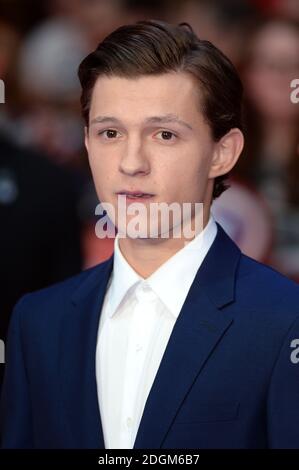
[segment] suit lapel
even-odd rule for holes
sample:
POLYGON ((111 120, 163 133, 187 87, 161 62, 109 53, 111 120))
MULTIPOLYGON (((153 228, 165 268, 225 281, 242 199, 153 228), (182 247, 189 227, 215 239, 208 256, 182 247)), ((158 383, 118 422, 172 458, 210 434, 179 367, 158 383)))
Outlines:
POLYGON ((62 390, 62 394, 69 421, 74 447, 85 448, 104 448, 104 440, 98 401, 95 368, 95 356, 99 321, 102 305, 113 264, 113 256, 107 261, 93 269, 88 277, 79 287, 72 299, 72 304, 69 311, 65 314, 62 326, 61 362, 60 375, 62 390))
POLYGON ((231 326, 233 319, 226 311, 220 311, 220 309, 234 300, 234 294, 235 274, 241 252, 218 224, 218 232, 215 240, 196 276, 174 327, 148 397, 135 441, 134 449, 157 448, 161 447, 173 420, 191 386, 227 330, 231 326))

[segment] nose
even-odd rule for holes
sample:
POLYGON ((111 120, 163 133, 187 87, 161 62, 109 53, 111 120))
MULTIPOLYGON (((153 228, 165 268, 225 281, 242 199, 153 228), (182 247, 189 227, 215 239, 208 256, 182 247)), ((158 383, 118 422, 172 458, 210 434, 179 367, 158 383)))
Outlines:
POLYGON ((150 164, 148 159, 145 154, 145 150, 141 140, 141 139, 134 137, 127 140, 126 146, 123 150, 122 156, 120 161, 119 168, 120 172, 127 175, 133 176, 137 174, 148 174, 150 171, 150 164))

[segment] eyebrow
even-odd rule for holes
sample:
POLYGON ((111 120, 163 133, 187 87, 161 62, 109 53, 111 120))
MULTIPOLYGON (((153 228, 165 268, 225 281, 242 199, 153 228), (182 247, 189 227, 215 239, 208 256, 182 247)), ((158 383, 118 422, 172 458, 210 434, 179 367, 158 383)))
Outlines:
MULTIPOLYGON (((164 115, 160 116, 154 116, 150 117, 145 120, 145 123, 156 123, 161 124, 172 123, 176 123, 181 125, 191 130, 193 130, 192 126, 188 123, 180 119, 177 115, 169 113, 169 114, 164 115)), ((120 120, 112 116, 97 116, 97 117, 91 120, 90 125, 97 123, 108 123, 108 122, 116 124, 120 124, 120 120)))

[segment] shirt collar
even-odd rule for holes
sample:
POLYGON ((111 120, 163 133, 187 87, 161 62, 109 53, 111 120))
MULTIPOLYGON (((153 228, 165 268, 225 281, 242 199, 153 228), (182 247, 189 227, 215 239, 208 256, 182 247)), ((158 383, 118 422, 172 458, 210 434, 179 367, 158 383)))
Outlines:
POLYGON ((169 311, 176 317, 178 316, 197 272, 214 240, 217 233, 217 226, 214 218, 212 213, 206 226, 193 240, 188 243, 158 268, 152 275, 145 279, 136 273, 124 257, 119 248, 119 237, 117 233, 114 243, 114 251, 113 270, 110 284, 111 286, 109 296, 110 316, 114 315, 120 304, 128 292, 134 290, 137 284, 142 282, 147 284, 155 293, 164 304, 169 311))
POLYGON ((138 285, 136 284, 144 279, 132 268, 124 257, 119 247, 119 238, 118 233, 115 238, 114 246, 113 268, 110 285, 111 284, 109 296, 110 312, 109 316, 111 316, 115 313, 121 302, 125 296, 129 291, 133 290, 133 286, 138 285))

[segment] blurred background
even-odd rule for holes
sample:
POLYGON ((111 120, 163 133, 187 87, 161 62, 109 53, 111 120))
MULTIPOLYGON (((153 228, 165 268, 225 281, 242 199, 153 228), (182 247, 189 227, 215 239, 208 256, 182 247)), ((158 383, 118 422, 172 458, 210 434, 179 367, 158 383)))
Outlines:
POLYGON ((123 24, 143 19, 163 19, 174 23, 189 22, 199 37, 210 40, 232 60, 241 75, 245 88, 246 147, 230 178, 230 188, 211 206, 214 215, 246 254, 275 268, 299 282, 299 106, 290 101, 290 82, 299 77, 299 0, 40 0, 0 0, 0 78, 5 82, 5 103, 0 105, 0 265, 1 284, 0 307, 0 338, 4 340, 12 307, 23 293, 43 287, 72 275, 107 258, 112 253, 113 239, 99 240, 95 234, 95 207, 98 202, 94 189, 83 144, 83 125, 79 105, 80 89, 77 74, 78 64, 110 31, 123 24))

